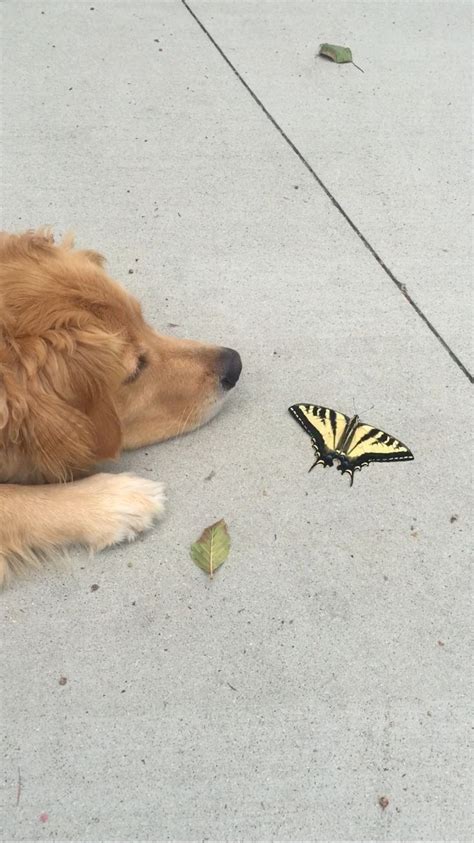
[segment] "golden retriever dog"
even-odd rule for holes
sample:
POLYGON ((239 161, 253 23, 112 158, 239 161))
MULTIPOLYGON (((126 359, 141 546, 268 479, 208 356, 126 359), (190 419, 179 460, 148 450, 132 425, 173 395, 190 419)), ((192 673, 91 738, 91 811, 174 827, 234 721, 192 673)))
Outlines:
POLYGON ((43 557, 76 542, 93 551, 130 539, 150 527, 163 510, 163 489, 159 483, 130 474, 87 473, 99 462, 117 458, 122 449, 133 449, 183 434, 205 423, 218 412, 228 391, 237 383, 242 367, 237 351, 157 334, 144 320, 138 302, 104 272, 104 258, 95 251, 76 250, 71 236, 56 244, 48 228, 17 235, 0 233, 0 581, 3 585, 13 573, 31 565, 37 565, 43 557))

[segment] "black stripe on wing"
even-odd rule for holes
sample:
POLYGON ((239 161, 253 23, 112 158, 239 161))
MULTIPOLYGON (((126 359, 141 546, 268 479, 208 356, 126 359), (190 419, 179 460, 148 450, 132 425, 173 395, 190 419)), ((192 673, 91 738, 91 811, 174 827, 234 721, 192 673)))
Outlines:
MULTIPOLYGON (((371 428, 368 432, 363 435, 357 442, 357 446, 369 439, 373 439, 378 438, 379 442, 383 440, 379 437, 377 437, 377 434, 383 434, 383 437, 387 437, 387 440, 392 439, 392 442, 395 441, 387 434, 380 430, 376 428, 371 428)), ((347 448, 347 452, 350 452, 350 448, 351 442, 349 442, 347 448)), ((358 428, 356 427, 354 431, 354 436, 356 433, 358 428)), ((351 439, 352 442, 352 436, 351 439)))
POLYGON ((329 412, 329 419, 333 433, 333 437, 334 447, 335 449, 337 442, 337 419, 336 412, 330 408, 329 412))

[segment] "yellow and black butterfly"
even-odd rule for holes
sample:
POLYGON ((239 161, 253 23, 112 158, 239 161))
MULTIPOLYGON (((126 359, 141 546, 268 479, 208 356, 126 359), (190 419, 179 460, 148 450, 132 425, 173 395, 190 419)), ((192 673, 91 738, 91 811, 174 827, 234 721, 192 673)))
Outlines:
POLYGON ((338 461, 337 469, 343 474, 349 473, 352 487, 354 471, 360 470, 371 462, 383 462, 415 459, 412 453, 403 443, 383 431, 359 421, 357 414, 351 418, 337 411, 317 405, 302 403, 290 406, 289 411, 310 436, 316 456, 316 460, 309 470, 311 471, 319 462, 325 466, 333 466, 334 460, 338 461))

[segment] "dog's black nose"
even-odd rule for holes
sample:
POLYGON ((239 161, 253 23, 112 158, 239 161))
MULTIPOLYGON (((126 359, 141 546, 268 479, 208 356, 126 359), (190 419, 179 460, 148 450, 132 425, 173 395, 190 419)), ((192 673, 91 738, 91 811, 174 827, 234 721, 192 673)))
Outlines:
POLYGON ((225 390, 229 390, 233 388, 237 382, 241 373, 242 368, 242 364, 240 356, 237 351, 230 348, 223 348, 221 352, 219 364, 220 378, 220 383, 225 390))

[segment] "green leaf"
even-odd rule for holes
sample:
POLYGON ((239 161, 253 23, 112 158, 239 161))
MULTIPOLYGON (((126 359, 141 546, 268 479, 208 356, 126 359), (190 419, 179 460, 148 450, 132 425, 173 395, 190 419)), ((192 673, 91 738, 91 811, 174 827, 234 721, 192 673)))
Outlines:
POLYGON ((363 72, 361 68, 354 64, 351 49, 348 47, 324 43, 320 45, 319 54, 327 57, 337 63, 353 63, 355 67, 356 67, 363 72))
POLYGON ((325 43, 320 45, 319 53, 331 59, 337 63, 343 63, 352 62, 352 53, 350 48, 341 46, 325 43))
POLYGON ((206 528, 198 540, 191 545, 190 554, 194 562, 212 578, 214 573, 223 563, 228 557, 230 546, 230 539, 225 520, 221 520, 206 528))

